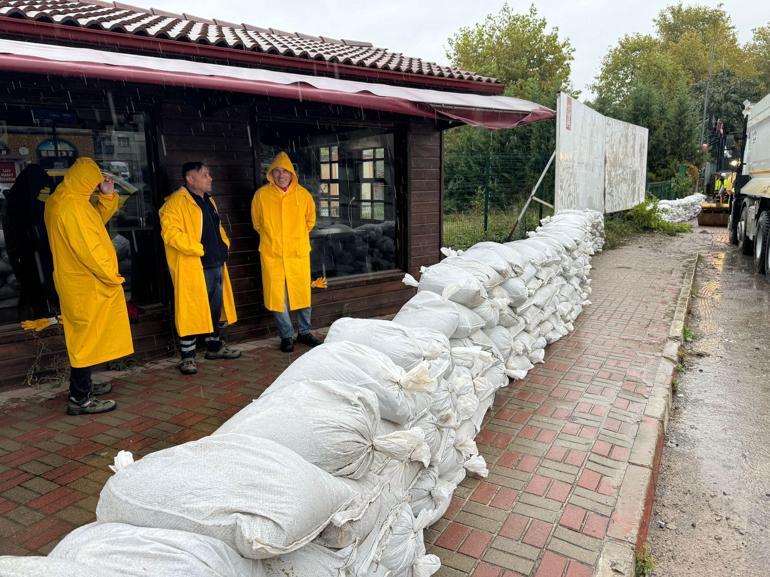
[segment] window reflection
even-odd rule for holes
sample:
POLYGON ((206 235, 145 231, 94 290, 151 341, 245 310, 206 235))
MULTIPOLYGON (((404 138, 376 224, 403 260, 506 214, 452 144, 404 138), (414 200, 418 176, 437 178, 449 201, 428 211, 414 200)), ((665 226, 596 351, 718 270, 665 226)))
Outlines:
POLYGON ((77 157, 88 156, 95 160, 104 174, 112 176, 119 199, 118 213, 106 225, 117 254, 120 273, 127 279, 124 285, 128 302, 140 306, 159 302, 159 252, 155 211, 150 187, 145 129, 146 120, 144 114, 105 114, 95 109, 62 111, 28 107, 8 107, 0 119, 3 129, 0 133, 0 218, 0 325, 54 314, 59 305, 50 280, 52 268, 42 217, 45 202, 77 157), (35 250, 14 250, 20 240, 35 250), (45 179, 45 185, 37 187, 39 179, 45 179))
POLYGON ((397 222, 394 158, 394 138, 393 133, 368 129, 347 132, 317 131, 296 125, 283 125, 276 123, 261 123, 260 127, 262 176, 273 157, 279 150, 285 150, 294 162, 300 182, 315 197, 317 212, 317 224, 311 235, 311 267, 313 276, 341 277, 399 268, 398 253, 397 222))

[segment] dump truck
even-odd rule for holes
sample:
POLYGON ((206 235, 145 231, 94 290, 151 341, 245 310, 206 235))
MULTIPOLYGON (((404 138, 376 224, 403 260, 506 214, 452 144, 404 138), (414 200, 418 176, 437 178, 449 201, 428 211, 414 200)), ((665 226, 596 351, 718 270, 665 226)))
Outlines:
POLYGON ((728 228, 731 242, 736 245, 744 254, 753 256, 755 272, 765 275, 770 281, 770 252, 767 247, 770 242, 770 94, 755 104, 746 102, 744 113, 744 135, 741 158, 736 179, 734 193, 731 198, 730 214, 728 228))

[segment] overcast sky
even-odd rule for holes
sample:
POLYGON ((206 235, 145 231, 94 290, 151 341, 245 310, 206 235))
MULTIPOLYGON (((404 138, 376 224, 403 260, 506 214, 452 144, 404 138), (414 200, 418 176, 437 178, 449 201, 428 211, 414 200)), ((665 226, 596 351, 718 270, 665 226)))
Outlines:
MULTIPOLYGON (((505 0, 388 0, 377 2, 357 2, 341 0, 297 0, 282 3, 247 0, 229 0, 213 3, 207 0, 125 0, 139 6, 159 8, 175 12, 275 28, 292 32, 368 41, 376 46, 442 64, 448 64, 445 54, 448 38, 460 28, 482 21, 488 14, 498 12, 505 0)), ((590 96, 589 86, 599 70, 602 57, 625 33, 652 33, 654 17, 666 6, 672 3, 660 0, 635 1, 623 0, 539 0, 534 4, 551 27, 558 27, 560 36, 569 38, 575 49, 572 76, 573 86, 582 91, 584 97, 590 96)), ((723 5, 731 17, 741 43, 751 39, 751 29, 770 22, 770 3, 766 0, 724 0, 723 5)), ((508 3, 517 11, 526 12, 531 2, 527 0, 512 0, 508 3)), ((716 1, 684 3, 717 6, 716 1)))

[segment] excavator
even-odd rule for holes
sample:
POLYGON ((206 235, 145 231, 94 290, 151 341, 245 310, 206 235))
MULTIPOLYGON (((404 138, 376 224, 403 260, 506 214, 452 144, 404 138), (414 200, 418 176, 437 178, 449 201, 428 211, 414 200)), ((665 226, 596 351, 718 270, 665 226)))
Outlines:
POLYGON ((724 172, 715 174, 706 190, 706 199, 702 205, 701 210, 698 216, 698 222, 699 226, 727 226, 729 217, 730 205, 730 198, 733 193, 733 186, 735 178, 735 172, 724 172))

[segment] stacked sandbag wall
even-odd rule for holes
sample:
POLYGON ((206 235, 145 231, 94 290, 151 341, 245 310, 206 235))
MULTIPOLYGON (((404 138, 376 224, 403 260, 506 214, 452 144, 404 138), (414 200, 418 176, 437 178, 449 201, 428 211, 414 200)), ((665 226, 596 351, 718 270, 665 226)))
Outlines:
POLYGON ((423 270, 419 281, 408 276, 404 280, 419 290, 391 321, 343 318, 331 325, 325 343, 299 358, 255 401, 241 410, 209 437, 153 453, 134 463, 122 461, 100 494, 96 522, 71 532, 47 557, 0 557, 0 576, 25 577, 75 575, 109 577, 163 576, 306 577, 429 577, 441 567, 437 557, 426 554, 422 531, 444 515, 455 489, 468 472, 485 477, 488 469, 474 441, 497 390, 522 377, 537 363, 543 362, 546 346, 569 333, 585 305, 589 304, 591 256, 603 247, 603 216, 591 211, 563 211, 545 220, 527 239, 504 244, 483 242, 462 253, 445 248, 446 259, 423 270))

